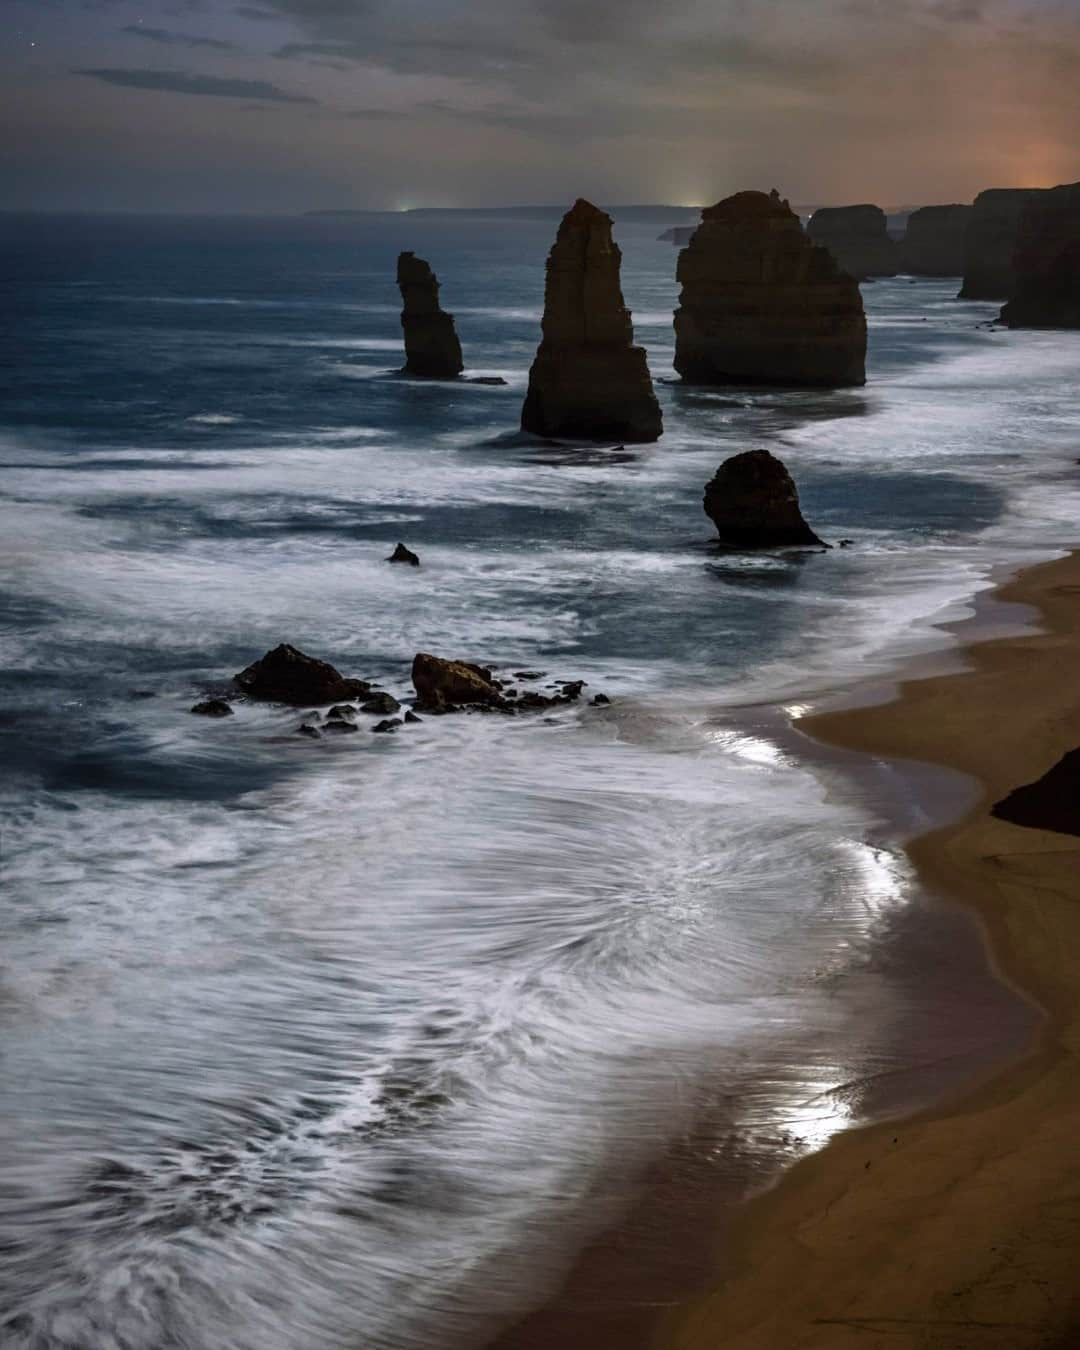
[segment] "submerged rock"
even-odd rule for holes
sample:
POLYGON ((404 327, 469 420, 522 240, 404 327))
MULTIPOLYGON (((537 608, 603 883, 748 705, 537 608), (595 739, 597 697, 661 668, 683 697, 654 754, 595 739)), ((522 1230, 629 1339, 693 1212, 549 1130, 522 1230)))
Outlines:
POLYGON ((621 252, 612 239, 610 216, 580 198, 563 218, 547 263, 542 339, 531 369, 521 423, 523 430, 541 436, 591 440, 654 441, 662 434, 662 420, 643 348, 634 345, 630 312, 625 307, 620 282, 621 252))
POLYGON ((901 247, 901 266, 903 271, 918 276, 939 277, 962 276, 964 272, 966 234, 973 215, 973 206, 954 204, 923 207, 911 213, 901 247))
POLYGON ((827 251, 808 238, 787 202, 774 192, 741 192, 703 211, 701 224, 679 257, 677 276, 682 288, 675 320, 675 368, 687 383, 708 385, 757 384, 834 387, 865 384, 866 322, 859 287, 827 251))
POLYGON ((873 277, 896 276, 899 263, 899 253, 896 243, 888 236, 886 215, 878 206, 864 204, 851 206, 822 208, 814 212, 808 223, 807 233, 814 242, 826 247, 843 269, 857 280, 873 277))
POLYGON ((664 231, 657 237, 659 242, 669 242, 683 247, 689 242, 697 228, 696 224, 688 226, 674 226, 664 231))
POLYGON ((395 718, 393 719, 385 719, 375 724, 371 729, 373 733, 390 733, 395 732, 402 723, 402 719, 395 718))
POLYGON ((403 543, 399 542, 396 546, 392 554, 387 557, 386 561, 393 563, 403 563, 416 567, 420 567, 420 560, 418 555, 406 547, 403 543))
POLYGON ((1001 311, 1001 321, 1013 328, 1080 328, 1080 182, 1050 189, 1027 204, 1021 216, 1013 259, 1015 286, 1012 297, 1001 311))
POLYGON ((1008 300, 1014 294, 1016 280, 1013 263, 1020 221, 1025 208, 1041 194, 1041 189, 989 189, 976 196, 966 236, 963 282, 958 298, 976 300, 1008 300))
POLYGON ((724 461, 705 488, 704 510, 716 526, 722 543, 732 547, 755 549, 805 545, 823 545, 823 541, 811 530, 802 515, 795 483, 782 462, 766 450, 756 450, 739 454, 724 461))
POLYGON ((234 715, 234 710, 228 703, 221 699, 214 698, 197 703, 190 709, 191 713, 212 718, 221 718, 234 715))
POLYGON ((454 326, 453 316, 442 310, 439 304, 439 283, 429 264, 410 252, 401 252, 397 264, 397 281, 403 300, 402 323, 406 353, 404 372, 422 377, 449 379, 456 378, 464 368, 461 349, 454 326))
POLYGON ((499 707, 504 703, 500 686, 489 669, 472 663, 444 659, 427 653, 417 653, 412 663, 412 681, 417 694, 417 706, 423 710, 439 712, 458 706, 476 706, 499 707))
POLYGON ((352 697, 365 696, 370 692, 370 685, 365 681, 343 677, 332 665, 307 655, 289 644, 282 644, 233 677, 236 684, 249 698, 295 705, 314 705, 338 702, 352 697))
POLYGON ((321 738, 321 733, 318 727, 307 723, 303 723, 297 729, 296 734, 307 738, 316 739, 321 738))

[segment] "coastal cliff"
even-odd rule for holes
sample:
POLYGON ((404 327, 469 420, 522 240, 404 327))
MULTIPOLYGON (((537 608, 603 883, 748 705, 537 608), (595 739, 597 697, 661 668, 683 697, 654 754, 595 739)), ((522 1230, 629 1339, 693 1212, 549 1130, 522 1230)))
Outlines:
POLYGON ((821 208, 813 213, 807 225, 807 233, 811 239, 829 250, 842 268, 858 281, 871 277, 896 275, 899 267, 899 254, 896 243, 888 236, 886 215, 878 206, 863 204, 843 207, 821 208))
POLYGON ((460 374, 464 367, 461 349, 456 333, 452 316, 441 309, 439 302, 439 283, 429 264, 411 252, 401 252, 397 264, 397 283, 402 294, 403 308, 401 317, 406 354, 405 373, 431 378, 451 379, 460 374))
POLYGON ((1001 311, 1000 320, 1013 328, 1080 328, 1080 182, 1047 190, 1030 202, 1021 215, 1013 258, 1015 281, 1012 297, 1001 311))
POLYGON ((951 204, 923 207, 916 210, 909 217, 905 235, 900 246, 901 270, 912 275, 932 277, 962 276, 965 268, 965 244, 967 230, 973 216, 973 207, 968 205, 951 204))
POLYGON ((1028 205, 1040 195, 1040 189, 989 189, 979 194, 975 201, 966 234, 963 282, 958 298, 976 300, 1007 300, 1014 294, 1016 280, 1013 259, 1021 216, 1028 205))

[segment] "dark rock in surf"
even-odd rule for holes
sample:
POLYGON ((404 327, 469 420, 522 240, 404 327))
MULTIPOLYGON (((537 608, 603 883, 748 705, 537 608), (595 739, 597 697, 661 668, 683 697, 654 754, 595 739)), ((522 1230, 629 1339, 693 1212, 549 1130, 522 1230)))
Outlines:
POLYGON ((1013 259, 1015 286, 1012 297, 1001 311, 1000 320, 1011 328, 1080 328, 1080 182, 1047 190, 1029 203, 1021 215, 1013 259))
POLYGON ((327 720, 354 720, 356 716, 356 708, 348 704, 336 705, 330 708, 326 715, 327 720))
POLYGON ((393 563, 401 563, 410 565, 416 567, 420 567, 420 560, 418 555, 406 547, 403 543, 399 542, 396 546, 392 554, 387 557, 386 561, 393 563))
POLYGON ((458 377, 464 367, 461 349, 454 326, 453 316, 443 311, 439 304, 439 283, 429 264, 410 252, 401 252, 397 264, 397 281, 403 300, 402 323, 406 353, 405 373, 436 379, 452 379, 458 377))
POLYGON ((443 659, 428 653, 417 653, 412 663, 412 681, 417 694, 417 705, 423 710, 439 712, 458 706, 474 706, 500 708, 504 702, 499 685, 490 669, 472 663, 443 659))
POLYGON ((964 272, 966 236, 973 214, 973 206, 954 204, 923 207, 911 213, 901 245, 901 270, 916 276, 937 277, 962 276, 964 272))
POLYGON ((340 718, 342 719, 328 719, 322 727, 322 731, 331 734, 343 734, 356 733, 359 729, 355 722, 340 718))
POLYGON ((281 644, 235 676, 234 681, 240 690, 250 698, 299 706, 335 703, 354 697, 366 696, 372 688, 366 681, 344 677, 330 664, 307 655, 289 644, 281 644))
POLYGON ((234 709, 224 700, 214 698, 200 702, 190 708, 191 713, 212 718, 221 718, 234 715, 234 709))
POLYGON ((813 545, 822 546, 823 542, 809 527, 802 515, 795 484, 783 463, 766 450, 755 450, 736 455, 723 462, 705 489, 704 510, 716 526, 722 544, 730 547, 754 549, 813 545))
POLYGON ((611 704, 611 699, 606 695, 602 693, 598 693, 591 699, 591 706, 607 706, 611 704))
POLYGON ((404 715, 404 722, 411 724, 421 723, 423 719, 417 715, 411 710, 407 710, 404 715))
POLYGON ((361 704, 361 712, 369 714, 388 714, 398 711, 401 705, 391 694, 381 692, 376 694, 361 704))
POLYGON ((321 738, 321 731, 314 725, 305 723, 298 726, 296 734, 307 738, 316 739, 321 738))
POLYGON ((822 208, 812 213, 807 226, 807 234, 816 243, 828 249, 842 269, 857 280, 895 276, 899 267, 899 252, 896 243, 888 236, 886 214, 877 206, 865 204, 851 206, 822 208))
POLYGON ((1021 218, 1027 206, 1042 194, 1040 189, 991 189, 980 193, 975 200, 965 239, 965 254, 963 282, 958 298, 974 300, 1009 300, 1015 292, 1016 280, 1013 262, 1021 218))
POLYGON ((373 733, 393 733, 402 723, 402 719, 385 719, 374 725, 371 729, 373 733))
POLYGON ((581 198, 564 217, 547 261, 542 340, 531 368, 521 423, 523 431, 542 436, 601 441, 652 442, 662 434, 662 419, 643 348, 634 345, 631 316, 624 303, 620 281, 621 252, 612 239, 611 217, 581 198))

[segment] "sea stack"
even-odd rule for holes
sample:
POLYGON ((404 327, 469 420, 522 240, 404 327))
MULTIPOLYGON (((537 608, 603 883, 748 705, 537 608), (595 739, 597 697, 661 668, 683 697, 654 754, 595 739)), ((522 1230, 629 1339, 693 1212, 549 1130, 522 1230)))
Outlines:
POLYGON ((1015 278, 1013 296, 1001 311, 1000 320, 1012 328, 1080 328, 1080 182, 1047 190, 1028 204, 1021 216, 1013 259, 1015 278))
POLYGON ((754 191, 740 192, 703 211, 701 224, 679 257, 677 275, 682 288, 675 316, 675 368, 687 383, 709 385, 848 386, 865 384, 866 322, 858 283, 841 269, 831 254, 806 236, 797 216, 775 190, 769 194, 754 191))
POLYGON ((807 232, 814 242, 826 247, 842 268, 857 280, 873 277, 895 276, 899 269, 898 247, 888 234, 885 214, 878 206, 863 204, 843 207, 822 208, 814 212, 808 223, 807 232))
POLYGON ((922 207, 911 213, 901 248, 901 269, 910 275, 932 277, 962 276, 964 272, 966 233, 973 214, 973 206, 954 204, 922 207))
POLYGON ((814 545, 823 546, 823 542, 809 527, 802 515, 795 483, 783 463, 765 449, 742 453, 725 460, 705 488, 704 510, 716 526, 722 544, 730 547, 754 549, 814 545))
POLYGON ((397 264, 397 281, 403 300, 402 323, 406 353, 405 373, 434 379, 454 379, 464 368, 460 344, 454 327, 453 316, 443 311, 439 304, 439 283, 428 262, 415 256, 412 252, 401 252, 397 264))
POLYGON ((542 338, 530 371, 528 391, 521 418, 522 430, 541 436, 601 441, 652 442, 662 434, 662 419, 643 348, 634 345, 631 316, 624 304, 620 283, 621 252, 612 239, 610 216, 580 198, 563 218, 547 262, 542 338))
POLYGON ((966 234, 963 282, 958 298, 974 300, 1009 300, 1016 289, 1013 259, 1021 216, 1028 204, 1040 195, 1040 189, 990 189, 979 194, 974 203, 971 219, 966 234))

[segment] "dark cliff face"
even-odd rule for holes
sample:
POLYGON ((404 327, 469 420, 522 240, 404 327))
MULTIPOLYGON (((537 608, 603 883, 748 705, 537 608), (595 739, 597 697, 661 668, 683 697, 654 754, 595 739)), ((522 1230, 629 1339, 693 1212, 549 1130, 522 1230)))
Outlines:
POLYGON ((1001 320, 1011 327, 1056 328, 1080 328, 1080 182, 1048 190, 1029 202, 1021 216, 1013 258, 1015 282, 1013 296, 1001 311, 1001 320))
POLYGON ((738 548, 763 548, 820 545, 824 542, 810 529, 802 514, 795 484, 783 463, 766 450, 756 450, 739 454, 724 461, 705 488, 704 510, 716 526, 722 545, 738 548))
POLYGON ((838 266, 831 254, 808 239, 795 213, 776 193, 741 192, 705 210, 691 242, 679 255, 677 276, 682 288, 675 316, 676 350, 674 366, 687 383, 710 385, 750 384, 835 387, 865 384, 866 322, 858 284, 838 266))
POLYGON ((530 371, 528 391, 522 414, 522 430, 543 436, 630 442, 652 442, 662 434, 662 420, 643 348, 634 345, 631 316, 624 303, 620 280, 621 252, 612 239, 611 217, 580 198, 563 218, 547 263, 542 339, 530 371))
POLYGON ((973 206, 955 204, 923 207, 913 212, 908 220, 907 230, 900 247, 901 270, 912 275, 935 277, 962 276, 964 272, 966 234, 973 215, 973 206))
POLYGON ((812 214, 806 232, 815 242, 828 249, 842 269, 858 280, 874 277, 896 275, 899 269, 899 252, 895 243, 888 235, 886 215, 879 207, 872 205, 857 205, 848 207, 821 208, 812 214))
POLYGON ((1013 295, 1016 283, 1013 260, 1021 216, 1027 206, 1041 194, 1041 189, 990 189, 979 194, 975 201, 966 236, 963 282, 958 298, 977 300, 1007 300, 1013 295))
POLYGON ((410 374, 432 378, 454 379, 463 370, 463 359, 452 316, 441 309, 439 303, 439 283, 429 264, 409 251, 399 254, 397 269, 397 281, 403 300, 402 323, 406 353, 405 371, 410 374))

